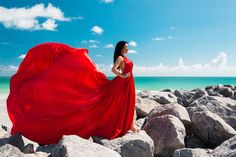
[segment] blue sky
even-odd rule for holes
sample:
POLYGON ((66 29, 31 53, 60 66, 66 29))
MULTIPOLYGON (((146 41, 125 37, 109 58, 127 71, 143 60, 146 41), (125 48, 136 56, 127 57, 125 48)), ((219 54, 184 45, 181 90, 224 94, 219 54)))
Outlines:
POLYGON ((29 1, 1 0, 0 6, 0 76, 10 76, 15 73, 18 67, 27 52, 31 47, 43 42, 62 42, 74 47, 86 47, 89 51, 89 56, 106 75, 112 75, 111 70, 114 48, 115 44, 120 40, 125 40, 129 42, 129 51, 127 55, 134 63, 134 67, 133 71, 135 76, 236 76, 236 22, 235 18, 236 12, 236 1, 232 0, 200 0, 196 1, 190 0, 126 0, 106 0, 48 1, 29 1))

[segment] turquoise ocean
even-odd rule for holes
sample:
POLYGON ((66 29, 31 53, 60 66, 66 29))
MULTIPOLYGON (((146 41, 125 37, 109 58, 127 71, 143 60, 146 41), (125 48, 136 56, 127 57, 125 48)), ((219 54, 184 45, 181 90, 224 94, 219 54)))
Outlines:
MULTIPOLYGON (((139 76, 134 78, 135 80, 135 86, 136 90, 154 90, 173 89, 180 89, 191 90, 197 88, 203 88, 207 86, 221 84, 226 84, 235 85, 236 87, 236 77, 147 77, 143 77, 139 76)), ((10 77, 0 77, 0 95, 5 94, 9 92, 9 87, 10 77)), ((108 76, 108 80, 109 78, 110 80, 114 78, 114 76, 108 76)))

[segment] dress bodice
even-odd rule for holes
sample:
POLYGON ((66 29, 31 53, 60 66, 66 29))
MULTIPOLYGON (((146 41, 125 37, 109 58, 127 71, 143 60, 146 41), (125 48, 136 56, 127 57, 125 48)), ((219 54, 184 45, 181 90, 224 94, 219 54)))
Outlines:
POLYGON ((128 73, 128 72, 132 73, 133 66, 133 62, 130 60, 125 56, 124 55, 124 60, 125 66, 123 74, 124 73, 128 73))

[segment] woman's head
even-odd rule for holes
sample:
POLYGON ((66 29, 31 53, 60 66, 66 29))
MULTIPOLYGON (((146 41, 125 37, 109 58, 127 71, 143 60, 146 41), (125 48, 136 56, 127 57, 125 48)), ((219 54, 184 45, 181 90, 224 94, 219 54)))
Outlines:
POLYGON ((119 41, 116 45, 114 53, 114 64, 116 60, 119 56, 124 56, 124 54, 128 52, 128 42, 124 41, 119 41))

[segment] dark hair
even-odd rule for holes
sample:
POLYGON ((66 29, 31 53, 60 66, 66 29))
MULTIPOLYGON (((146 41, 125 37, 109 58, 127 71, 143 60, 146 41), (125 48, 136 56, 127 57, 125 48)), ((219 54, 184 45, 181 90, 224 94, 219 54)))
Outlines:
POLYGON ((122 56, 121 51, 125 45, 125 44, 129 42, 123 41, 119 41, 116 45, 114 52, 113 60, 114 64, 116 60, 119 56, 122 56))

